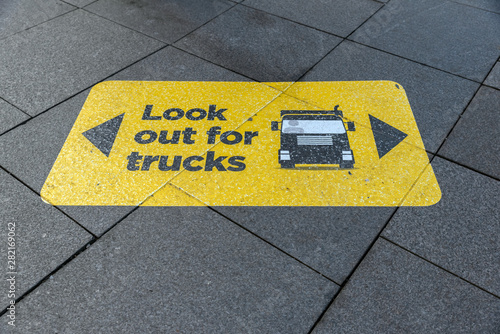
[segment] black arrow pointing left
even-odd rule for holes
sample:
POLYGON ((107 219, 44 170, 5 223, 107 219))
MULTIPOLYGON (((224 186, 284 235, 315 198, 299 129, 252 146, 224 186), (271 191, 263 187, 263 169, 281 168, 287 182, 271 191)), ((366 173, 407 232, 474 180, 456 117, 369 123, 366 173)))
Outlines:
POLYGON ((124 113, 111 119, 97 126, 82 133, 85 137, 108 158, 111 151, 118 132, 124 116, 124 113))

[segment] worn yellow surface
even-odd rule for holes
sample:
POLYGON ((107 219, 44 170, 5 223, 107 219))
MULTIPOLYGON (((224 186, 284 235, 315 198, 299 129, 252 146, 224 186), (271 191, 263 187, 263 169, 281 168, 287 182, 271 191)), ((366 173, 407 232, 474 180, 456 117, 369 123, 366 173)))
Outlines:
MULTIPOLYGON (((435 204, 442 196, 403 88, 391 81, 342 82, 255 83, 251 82, 140 82, 112 81, 99 84, 93 88, 44 185, 41 194, 45 201, 58 205, 232 206, 422 206, 435 204), (280 131, 271 131, 271 121, 280 121, 280 110, 332 110, 338 104, 346 120, 355 121, 356 131, 347 132, 355 160, 354 169, 342 169, 337 165, 298 165, 293 169, 283 169, 278 162, 278 151, 280 147, 280 131), (369 114, 407 134, 406 138, 380 159, 370 124, 369 114), (82 133, 122 114, 123 119, 108 157, 86 138, 82 133), (208 112, 211 104, 217 109, 228 109, 222 113, 226 120, 214 119, 189 120, 186 116, 177 120, 142 120, 146 105, 152 105, 151 117, 161 116, 166 109, 179 108, 186 112, 194 108, 200 108, 208 112), (191 136, 192 144, 184 143, 181 137, 178 144, 161 144, 158 139, 148 144, 140 144, 134 139, 140 131, 167 132, 170 139, 173 131, 184 131, 187 127, 197 132, 191 136), (159 161, 152 162, 148 170, 141 170, 146 156, 168 156, 168 166, 175 156, 182 157, 182 161, 189 157, 195 157, 189 165, 199 170, 185 170, 182 165, 178 170, 159 170, 159 161), (241 134, 259 132, 246 144, 242 141, 232 145, 220 141, 221 133, 235 131, 241 134), (207 153, 215 159, 223 156, 222 164, 225 170, 206 170, 207 153), (144 158, 136 163, 140 170, 129 170, 127 157, 135 151, 144 158), (208 143, 208 129, 219 126, 220 131, 214 143, 208 143), (230 157, 239 157, 237 161, 229 162, 230 157)), ((235 135, 229 135, 228 141, 235 140, 235 135)))

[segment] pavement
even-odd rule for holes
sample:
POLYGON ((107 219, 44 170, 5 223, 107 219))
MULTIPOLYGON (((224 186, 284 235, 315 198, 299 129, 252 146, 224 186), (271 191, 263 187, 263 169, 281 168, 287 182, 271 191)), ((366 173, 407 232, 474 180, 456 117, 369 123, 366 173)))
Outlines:
POLYGON ((241 1, 215 0, 124 1, 116 0, 0 1, 0 246, 2 277, 0 288, 0 333, 500 333, 500 2, 496 0, 308 0, 241 1), (201 207, 54 206, 42 202, 39 193, 93 85, 109 80, 200 81, 324 81, 391 80, 404 86, 443 197, 438 204, 426 207, 201 207), (8 246, 15 225, 15 274, 10 274, 8 246))

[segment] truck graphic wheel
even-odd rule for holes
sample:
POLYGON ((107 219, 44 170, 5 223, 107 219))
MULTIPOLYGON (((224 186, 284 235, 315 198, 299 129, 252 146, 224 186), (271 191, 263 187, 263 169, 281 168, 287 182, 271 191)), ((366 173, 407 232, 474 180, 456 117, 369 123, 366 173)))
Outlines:
POLYGON ((281 168, 295 168, 295 164, 293 162, 289 161, 284 161, 279 164, 281 164, 281 168))

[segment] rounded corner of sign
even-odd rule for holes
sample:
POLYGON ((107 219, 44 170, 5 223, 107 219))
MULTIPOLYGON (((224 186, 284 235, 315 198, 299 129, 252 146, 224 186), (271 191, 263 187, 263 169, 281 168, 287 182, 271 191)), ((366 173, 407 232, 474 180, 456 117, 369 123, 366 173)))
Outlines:
POLYGON ((434 190, 434 193, 432 198, 430 202, 426 203, 425 207, 426 206, 433 206, 437 204, 441 201, 442 195, 441 189, 440 188, 438 184, 436 182, 436 188, 438 188, 434 190))
POLYGON ((46 192, 43 188, 40 193, 40 197, 43 203, 44 202, 46 204, 50 205, 54 205, 49 199, 50 196, 47 196, 50 194, 46 194, 46 192))
POLYGON ((383 80, 381 81, 388 85, 396 89, 398 89, 404 92, 405 90, 403 85, 398 82, 390 80, 383 80))
POLYGON ((110 86, 115 86, 121 84, 122 84, 127 81, 112 80, 108 80, 110 81, 106 81, 100 82, 94 85, 90 90, 96 92, 94 91, 106 90, 110 88, 110 86))
POLYGON ((405 201, 402 206, 411 207, 411 206, 420 207, 429 207, 433 206, 437 204, 441 201, 442 195, 441 189, 440 188, 438 184, 436 182, 434 189, 430 190, 427 196, 423 196, 419 199, 415 199, 415 201, 409 200, 410 201, 405 201))

